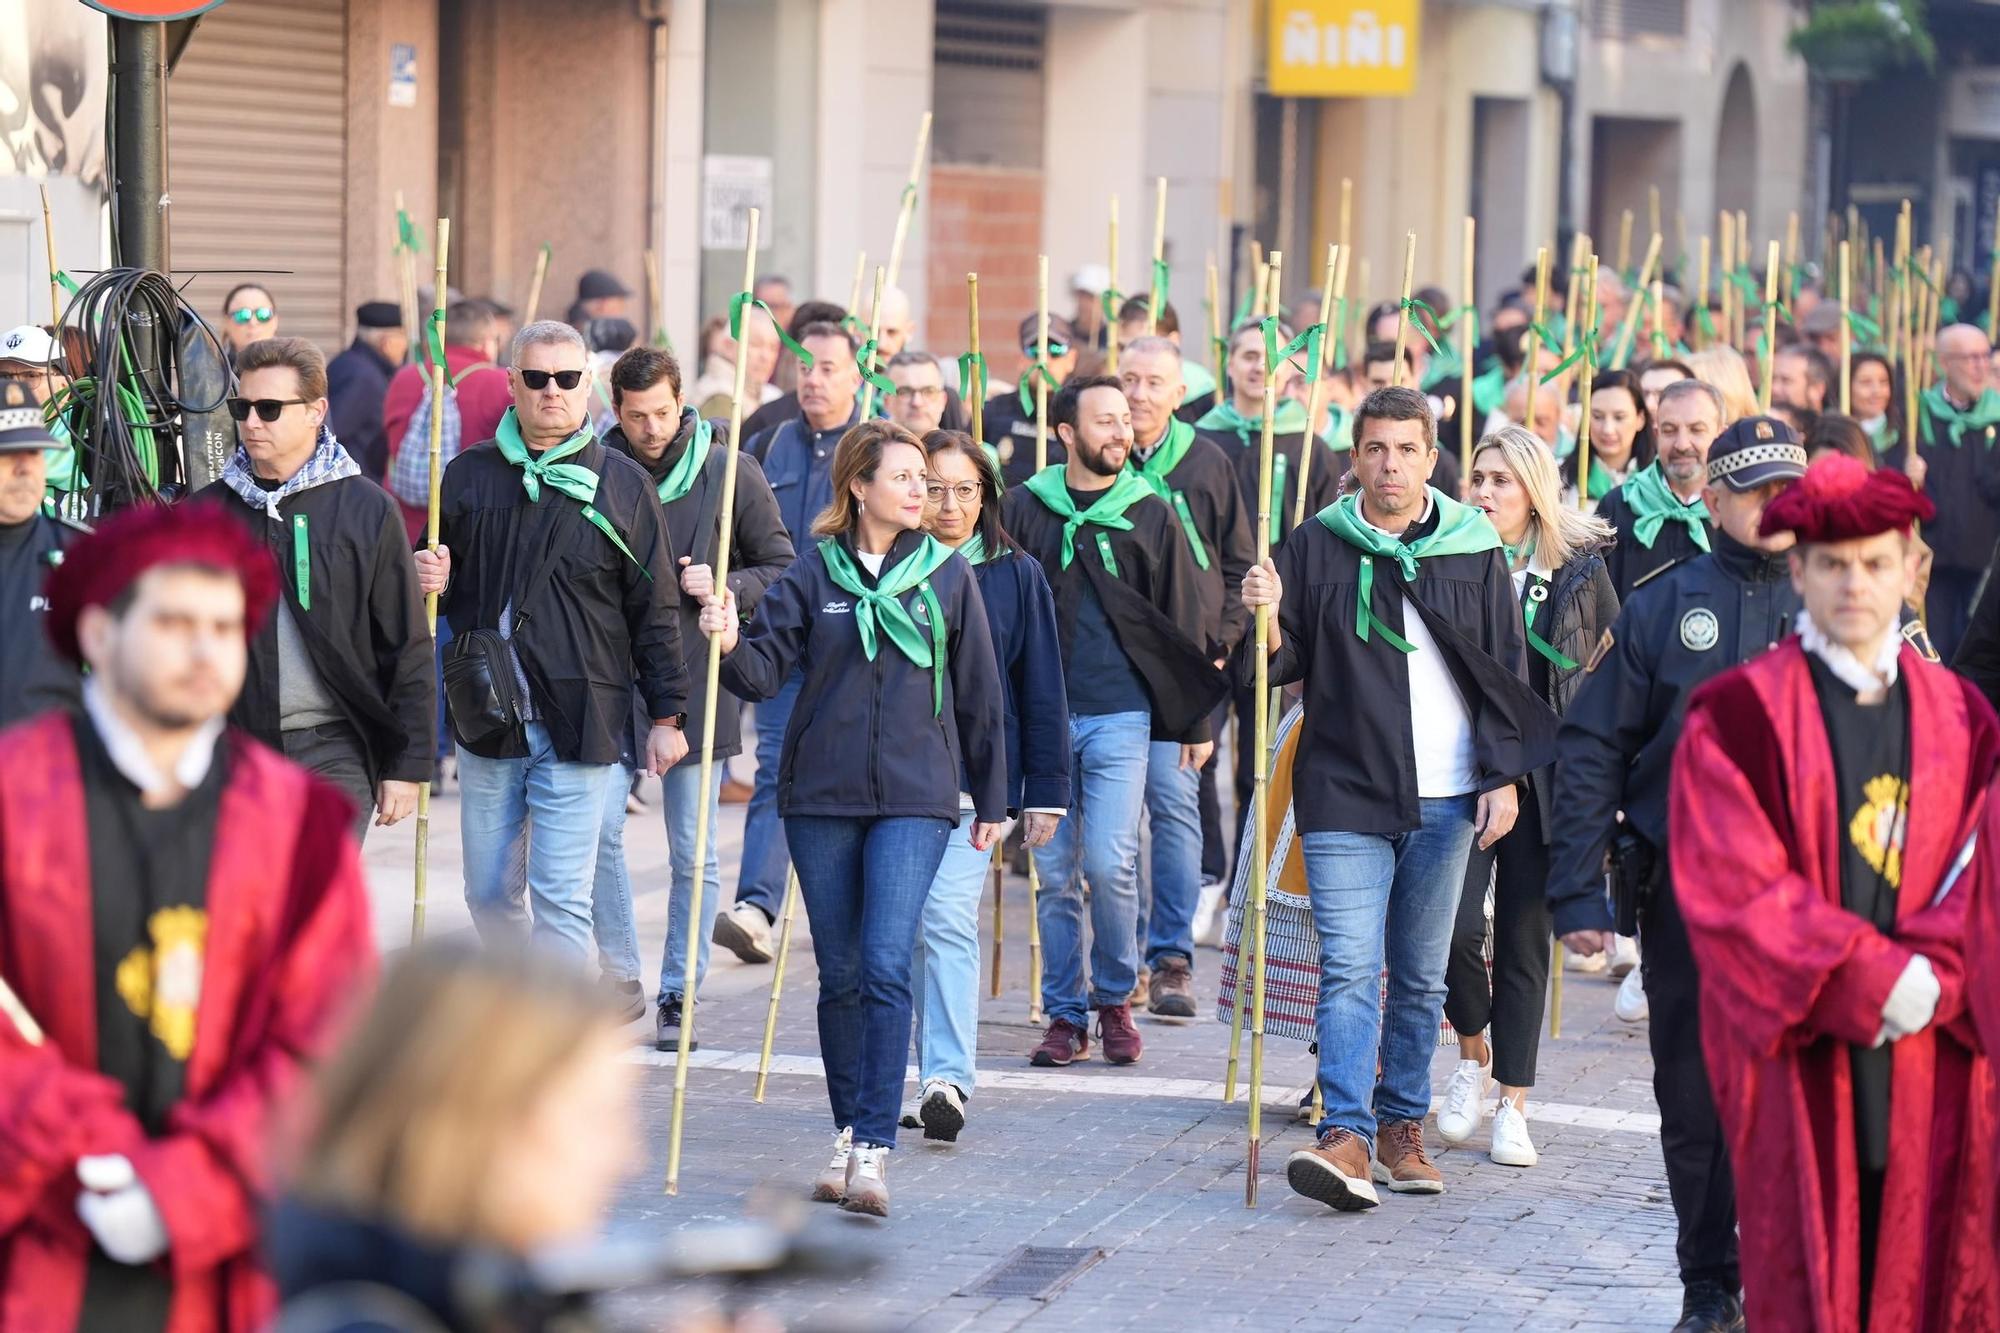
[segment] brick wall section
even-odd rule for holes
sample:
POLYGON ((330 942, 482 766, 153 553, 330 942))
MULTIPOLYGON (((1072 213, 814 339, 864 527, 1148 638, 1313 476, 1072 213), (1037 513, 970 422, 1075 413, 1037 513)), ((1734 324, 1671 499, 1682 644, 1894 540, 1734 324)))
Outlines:
MULTIPOLYGON (((981 345, 994 382, 1015 380, 1024 365, 1016 340, 1020 319, 1036 309, 1037 258, 1042 225, 1043 179, 1038 171, 932 164, 929 177, 929 307, 925 314, 925 350, 952 359, 969 346, 966 273, 978 273, 981 320, 981 345)), ((1065 298, 1059 293, 1052 298, 1058 312, 1065 298)))

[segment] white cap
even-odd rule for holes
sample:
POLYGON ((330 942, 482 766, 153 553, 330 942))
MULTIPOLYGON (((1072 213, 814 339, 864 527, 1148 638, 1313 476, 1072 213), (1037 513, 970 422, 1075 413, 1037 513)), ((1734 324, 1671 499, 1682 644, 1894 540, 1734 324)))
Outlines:
POLYGON ((1070 284, 1072 291, 1080 291, 1095 296, 1101 295, 1110 284, 1110 275, 1107 265, 1093 263, 1084 265, 1073 273, 1070 284))
POLYGON ((0 360, 16 361, 39 365, 49 365, 57 359, 57 347, 54 338, 38 325, 23 325, 10 330, 0 337, 0 360))

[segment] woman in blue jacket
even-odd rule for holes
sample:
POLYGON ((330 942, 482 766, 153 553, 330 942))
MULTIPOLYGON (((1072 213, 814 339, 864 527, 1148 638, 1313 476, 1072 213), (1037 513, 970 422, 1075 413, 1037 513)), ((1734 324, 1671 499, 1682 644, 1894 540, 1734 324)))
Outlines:
POLYGON ((926 454, 914 434, 876 419, 850 428, 835 451, 832 501, 812 526, 815 539, 759 601, 753 625, 740 627, 732 598, 712 599, 702 612, 701 629, 721 636, 723 685, 746 700, 770 699, 796 666, 805 676, 780 753, 777 799, 812 929, 820 976, 818 1027, 837 1139, 834 1159, 815 1181, 814 1198, 886 1217, 886 1153, 893 1147, 912 1016, 911 972, 923 905, 960 814, 959 791, 969 789, 976 816, 971 845, 987 850, 1008 806, 1003 689, 980 590, 969 563, 922 530, 927 486, 926 454))
MULTIPOLYGON (((1054 598, 1038 561, 1017 547, 1001 526, 1000 474, 985 450, 964 432, 938 430, 924 436, 929 459, 928 525, 932 534, 975 568, 1004 687, 1009 812, 1024 816, 1023 840, 1031 847, 1046 845, 1069 805, 1072 752, 1054 598), (1024 717, 1023 700, 1034 701, 1024 717)), ((922 975, 918 1036, 921 1093, 901 1123, 933 1140, 954 1141, 965 1122, 964 1104, 973 1090, 980 951, 977 913, 991 858, 971 840, 978 816, 969 795, 961 793, 961 821, 952 835, 923 911, 920 962, 922 975)))

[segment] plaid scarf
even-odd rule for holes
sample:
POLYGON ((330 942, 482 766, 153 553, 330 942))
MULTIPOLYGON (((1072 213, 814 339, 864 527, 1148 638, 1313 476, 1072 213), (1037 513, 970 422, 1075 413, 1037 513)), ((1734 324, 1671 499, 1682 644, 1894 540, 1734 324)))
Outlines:
POLYGON ((327 425, 321 424, 314 452, 298 472, 274 489, 266 490, 259 485, 245 449, 240 443, 219 478, 250 507, 261 510, 274 520, 278 519, 280 503, 289 497, 319 485, 343 478, 362 475, 358 467, 327 425))

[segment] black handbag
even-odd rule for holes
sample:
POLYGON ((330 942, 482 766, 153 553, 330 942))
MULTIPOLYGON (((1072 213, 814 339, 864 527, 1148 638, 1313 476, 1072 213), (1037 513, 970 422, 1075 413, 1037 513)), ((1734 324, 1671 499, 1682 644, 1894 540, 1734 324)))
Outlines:
MULTIPOLYGON (((459 742, 476 753, 483 747, 492 747, 523 727, 524 702, 509 643, 497 629, 480 627, 454 637, 447 648, 442 667, 446 704, 454 732, 459 742)), ((526 619, 524 609, 552 572, 558 555, 552 549, 524 586, 522 592, 513 599, 513 630, 517 633, 526 619)))

